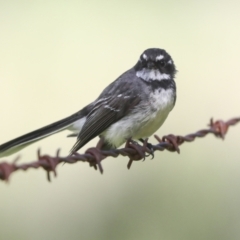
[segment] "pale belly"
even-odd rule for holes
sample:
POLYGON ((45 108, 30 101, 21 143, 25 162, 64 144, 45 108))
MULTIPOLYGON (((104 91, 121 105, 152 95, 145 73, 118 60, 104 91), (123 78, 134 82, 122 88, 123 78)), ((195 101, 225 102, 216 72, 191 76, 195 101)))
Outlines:
POLYGON ((152 93, 149 97, 149 101, 143 106, 135 111, 130 115, 125 117, 109 127, 102 135, 109 142, 113 145, 117 147, 121 145, 129 138, 137 139, 149 137, 153 134, 159 129, 166 119, 169 113, 172 109, 174 105, 174 94, 172 88, 167 90, 163 90, 160 92, 156 92, 152 93))
POLYGON ((154 134, 162 125, 166 119, 170 111, 167 109, 164 111, 160 111, 156 114, 153 114, 156 116, 152 116, 145 124, 140 127, 139 131, 136 132, 133 137, 135 139, 145 138, 150 136, 154 134))

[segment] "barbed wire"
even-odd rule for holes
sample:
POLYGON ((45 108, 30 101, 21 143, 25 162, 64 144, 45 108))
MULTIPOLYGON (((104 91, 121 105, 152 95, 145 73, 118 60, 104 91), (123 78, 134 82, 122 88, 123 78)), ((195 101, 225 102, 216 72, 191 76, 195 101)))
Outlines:
POLYGON ((80 161, 89 163, 90 167, 93 167, 103 173, 101 162, 108 157, 117 157, 120 155, 129 157, 129 161, 127 165, 129 170, 134 160, 135 162, 143 159, 150 155, 154 156, 154 151, 161 151, 166 150, 180 153, 179 146, 185 142, 191 142, 198 138, 206 136, 208 134, 212 134, 220 138, 224 139, 229 127, 234 125, 240 122, 240 117, 238 118, 233 118, 225 122, 221 120, 214 121, 211 118, 208 129, 200 130, 194 133, 183 136, 175 135, 172 134, 164 136, 161 138, 155 134, 154 136, 158 142, 155 146, 149 143, 148 144, 148 139, 144 140, 142 145, 128 138, 124 148, 107 150, 100 150, 103 143, 101 138, 96 147, 93 147, 86 150, 84 154, 74 153, 74 155, 64 157, 60 157, 60 150, 57 149, 56 156, 42 155, 39 149, 37 155, 37 161, 29 163, 23 164, 17 164, 19 157, 11 163, 5 161, 0 163, 0 179, 4 181, 8 181, 11 175, 15 172, 19 170, 23 170, 25 171, 31 168, 43 168, 47 173, 47 178, 50 182, 50 173, 53 172, 54 176, 57 177, 56 167, 61 163, 68 163, 72 164, 80 161))

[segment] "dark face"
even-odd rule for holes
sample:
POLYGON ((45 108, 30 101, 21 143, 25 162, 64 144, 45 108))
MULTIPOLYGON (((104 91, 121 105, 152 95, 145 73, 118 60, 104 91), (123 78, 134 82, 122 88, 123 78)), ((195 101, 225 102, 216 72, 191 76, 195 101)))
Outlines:
POLYGON ((156 80, 160 81, 162 80, 173 79, 175 75, 176 71, 174 63, 171 57, 165 50, 156 48, 152 48, 144 51, 141 55, 139 60, 135 66, 136 74, 139 77, 146 81, 156 80))

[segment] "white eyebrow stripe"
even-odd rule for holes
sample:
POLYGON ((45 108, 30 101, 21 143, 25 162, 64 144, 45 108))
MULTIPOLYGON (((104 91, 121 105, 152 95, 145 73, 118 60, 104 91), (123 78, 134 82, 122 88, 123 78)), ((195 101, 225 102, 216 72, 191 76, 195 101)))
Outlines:
POLYGON ((143 57, 146 61, 148 58, 146 54, 144 52, 143 57))
POLYGON ((156 61, 158 61, 164 58, 164 56, 162 55, 160 55, 156 57, 156 61))

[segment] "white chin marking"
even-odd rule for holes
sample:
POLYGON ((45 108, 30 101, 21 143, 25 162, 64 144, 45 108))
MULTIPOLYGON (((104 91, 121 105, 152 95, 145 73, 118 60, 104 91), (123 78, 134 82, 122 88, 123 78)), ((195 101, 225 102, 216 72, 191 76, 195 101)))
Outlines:
POLYGON ((155 80, 161 81, 162 80, 166 80, 170 79, 170 75, 165 73, 162 73, 158 70, 152 69, 148 69, 144 68, 141 70, 136 72, 136 76, 140 78, 141 78, 146 81, 155 80))

